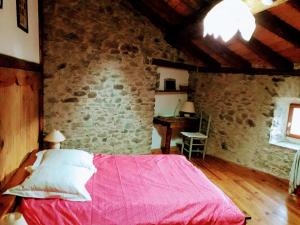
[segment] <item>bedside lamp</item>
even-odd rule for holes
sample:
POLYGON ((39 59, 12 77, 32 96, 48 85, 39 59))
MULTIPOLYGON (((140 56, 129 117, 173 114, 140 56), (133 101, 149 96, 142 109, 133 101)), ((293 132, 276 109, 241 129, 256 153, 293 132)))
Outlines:
POLYGON ((195 110, 194 103, 190 101, 186 101, 183 105, 180 111, 181 115, 183 115, 185 117, 190 117, 191 115, 195 114, 195 110))
POLYGON ((60 142, 63 142, 65 139, 64 135, 58 130, 55 130, 55 129, 47 135, 44 139, 44 141, 48 142, 49 144, 49 149, 60 149, 60 142))

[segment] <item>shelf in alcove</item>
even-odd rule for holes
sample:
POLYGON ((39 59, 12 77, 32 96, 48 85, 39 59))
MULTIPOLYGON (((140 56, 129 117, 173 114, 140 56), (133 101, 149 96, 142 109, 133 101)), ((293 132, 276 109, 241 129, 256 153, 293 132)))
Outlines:
POLYGON ((156 90, 155 93, 157 95, 161 95, 176 94, 187 94, 187 91, 182 91, 178 90, 174 91, 170 91, 156 90))

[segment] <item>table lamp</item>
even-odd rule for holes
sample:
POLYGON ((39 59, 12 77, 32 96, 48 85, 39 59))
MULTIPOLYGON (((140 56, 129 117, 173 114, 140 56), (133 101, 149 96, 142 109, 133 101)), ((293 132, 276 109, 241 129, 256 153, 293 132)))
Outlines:
POLYGON ((195 114, 195 110, 194 103, 190 101, 186 101, 183 105, 180 111, 181 116, 188 117, 190 117, 195 114))
POLYGON ((48 142, 49 144, 49 149, 60 149, 60 142, 63 142, 65 139, 64 135, 58 130, 55 130, 55 129, 49 133, 44 139, 44 141, 48 142))

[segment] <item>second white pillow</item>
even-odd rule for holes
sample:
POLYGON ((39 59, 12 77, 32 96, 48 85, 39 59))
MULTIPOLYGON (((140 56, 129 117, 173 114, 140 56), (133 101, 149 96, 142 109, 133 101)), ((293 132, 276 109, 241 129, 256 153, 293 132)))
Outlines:
POLYGON ((90 153, 82 150, 70 149, 59 149, 55 150, 44 150, 37 153, 37 158, 34 164, 28 169, 32 171, 35 170, 40 166, 50 166, 58 164, 75 166, 82 167, 89 169, 95 172, 96 170, 95 166, 93 164, 93 154, 90 153))

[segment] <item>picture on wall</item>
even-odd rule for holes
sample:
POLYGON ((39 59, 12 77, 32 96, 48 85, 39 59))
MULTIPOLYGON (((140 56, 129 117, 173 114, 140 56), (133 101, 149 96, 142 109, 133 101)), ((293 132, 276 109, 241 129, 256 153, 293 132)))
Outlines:
MULTIPOLYGON (((16 0, 17 14, 17 23, 18 27, 27 33, 28 33, 28 9, 27 0, 16 0)), ((3 0, 0 0, 1 1, 3 0)))
POLYGON ((4 8, 3 7, 3 0, 0 0, 0 9, 4 8))

